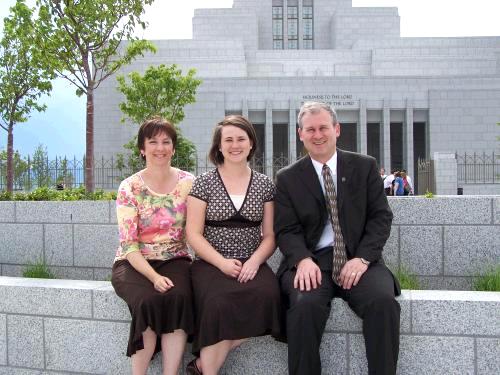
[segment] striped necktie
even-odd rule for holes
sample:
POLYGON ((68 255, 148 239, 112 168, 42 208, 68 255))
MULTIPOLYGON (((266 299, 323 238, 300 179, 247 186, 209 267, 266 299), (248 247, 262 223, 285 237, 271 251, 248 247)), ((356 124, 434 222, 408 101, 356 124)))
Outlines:
POLYGON ((334 234, 333 253, 332 278, 335 283, 338 284, 338 278, 342 268, 347 261, 345 245, 339 222, 338 214, 336 190, 333 181, 330 168, 325 163, 322 169, 322 173, 325 189, 325 198, 330 216, 332 226, 334 234))

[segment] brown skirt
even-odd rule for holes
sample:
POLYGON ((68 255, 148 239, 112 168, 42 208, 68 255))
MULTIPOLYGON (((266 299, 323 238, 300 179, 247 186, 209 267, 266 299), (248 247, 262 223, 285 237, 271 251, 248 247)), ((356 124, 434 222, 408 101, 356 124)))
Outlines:
POLYGON ((190 260, 185 258, 179 258, 174 260, 164 261, 148 261, 151 266, 161 275, 168 277, 174 283, 174 287, 166 293, 161 293, 155 290, 153 284, 143 275, 134 269, 127 260, 121 260, 114 263, 111 282, 118 296, 127 302, 132 318, 127 351, 127 356, 131 356, 139 350, 144 349, 142 333, 149 327, 157 334, 157 340, 155 354, 161 350, 161 335, 172 332, 177 329, 182 329, 189 335, 193 335, 194 327, 193 304, 191 285, 189 277, 190 260))
POLYGON ((193 287, 196 323, 196 329, 192 349, 193 354, 198 356, 201 348, 215 344, 223 340, 234 340, 265 335, 268 334, 279 335, 280 329, 280 293, 278 281, 275 275, 267 264, 262 264, 254 279, 246 283, 240 283, 236 280, 225 275, 217 268, 202 260, 196 260, 191 267, 191 279, 193 287))

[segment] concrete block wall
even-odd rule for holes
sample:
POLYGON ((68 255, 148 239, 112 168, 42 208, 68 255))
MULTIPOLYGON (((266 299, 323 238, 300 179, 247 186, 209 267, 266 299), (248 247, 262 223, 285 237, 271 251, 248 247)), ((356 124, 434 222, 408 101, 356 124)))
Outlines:
MULTIPOLYGON (((466 290, 471 288, 473 276, 498 263, 500 256, 500 196, 481 197, 477 196, 457 196, 439 197, 431 199, 420 197, 389 198, 389 202, 394 214, 394 218, 390 237, 384 249, 384 257, 388 265, 395 269, 402 265, 418 276, 425 288, 432 289, 447 289, 466 290)), ((0 202, 0 222, 0 264, 1 276, 20 276, 27 263, 43 258, 58 278, 94 280, 108 279, 118 241, 114 202, 0 202)), ((276 269, 281 256, 278 250, 269 263, 276 269)))
POLYGON ((331 31, 332 19, 335 13, 352 7, 352 0, 314 0, 313 4, 314 22, 314 49, 332 49, 332 37, 334 35, 331 31))
POLYGON ((423 48, 415 47, 413 48, 387 48, 373 49, 372 72, 373 76, 434 76, 438 77, 453 76, 478 76, 497 75, 497 65, 498 61, 497 54, 500 48, 477 48, 455 47, 434 48, 424 47, 423 48))
POLYGON ((0 266, 2 275, 13 276, 20 276, 27 264, 43 260, 58 278, 72 279, 103 280, 110 276, 110 266, 117 247, 118 232, 116 222, 115 201, 78 201, 76 202, 0 202, 2 227, 0 225, 0 266))
POLYGON ((241 10, 232 8, 234 9, 196 9, 193 18, 193 40, 241 40, 246 50, 258 50, 258 21, 255 13, 241 10))
MULTIPOLYGON (((130 361, 125 355, 130 318, 128 310, 124 302, 116 296, 108 281, 42 280, 0 277, 0 374, 126 374, 130 373, 130 361)), ((398 299, 401 306, 401 339, 398 374, 498 374, 500 370, 500 326, 496 317, 500 308, 500 293, 487 292, 404 291, 398 299)), ((321 349, 324 374, 367 374, 364 344, 360 321, 343 301, 335 298, 325 332, 321 349)), ((287 346, 266 336, 252 339, 230 354, 221 374, 287 374, 287 346)), ((158 355, 147 374, 153 375, 162 373, 158 355)), ((192 357, 187 347, 183 368, 192 357)))
POLYGON ((301 76, 306 77, 323 76, 327 77, 342 76, 360 76, 369 77, 371 70, 371 51, 355 51, 343 50, 339 51, 327 50, 284 50, 280 51, 258 51, 250 57, 247 58, 248 64, 248 77, 294 77, 301 76))
POLYGON ((401 48, 444 47, 458 47, 481 48, 499 48, 500 37, 496 36, 490 36, 488 37, 404 37, 387 40, 359 40, 353 45, 353 49, 367 49, 390 48, 401 48))
POLYGON ((394 269, 402 264, 418 277, 422 286, 427 289, 470 290, 474 276, 491 267, 499 264, 500 254, 500 197, 488 197, 454 196, 440 197, 431 198, 417 197, 408 199, 407 197, 394 197, 389 200, 394 216, 390 237, 384 249, 384 257, 388 265, 394 269))
POLYGON ((341 49, 351 49, 356 42, 360 40, 385 40, 398 39, 400 36, 400 21, 397 8, 344 8, 336 11, 332 18, 331 25, 331 44, 330 48, 341 49))
POLYGON ((500 118, 500 90, 486 89, 467 89, 458 87, 454 89, 429 89, 429 120, 431 137, 429 138, 430 144, 430 156, 439 151, 448 151, 462 153, 484 152, 486 150, 498 150, 498 144, 497 137, 500 129, 496 124, 500 118), (454 146, 450 150, 450 144, 454 146))
POLYGON ((259 49, 273 49, 272 36, 272 0, 233 0, 233 9, 254 13, 257 14, 259 35, 259 49))

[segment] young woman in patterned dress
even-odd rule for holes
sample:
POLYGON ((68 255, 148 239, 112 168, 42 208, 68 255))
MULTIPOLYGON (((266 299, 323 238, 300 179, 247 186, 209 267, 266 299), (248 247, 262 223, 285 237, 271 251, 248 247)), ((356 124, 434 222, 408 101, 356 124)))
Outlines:
POLYGON ((189 364, 187 370, 189 374, 217 374, 229 352, 250 337, 279 333, 280 307, 279 287, 276 277, 266 262, 275 250, 273 227, 273 202, 275 191, 274 185, 268 177, 250 169, 248 163, 254 154, 257 146, 257 138, 252 124, 243 116, 228 116, 216 126, 208 158, 218 167, 196 178, 188 198, 188 212, 186 229, 188 242, 198 256, 191 268, 195 308, 196 329, 192 351, 198 357, 189 364))
POLYGON ((146 163, 146 168, 124 180, 120 185, 117 198, 117 212, 120 240, 120 245, 116 255, 112 273, 112 284, 117 294, 126 301, 132 316, 127 354, 132 357, 132 374, 146 374, 152 356, 157 352, 162 351, 163 374, 177 374, 183 355, 187 338, 194 331, 194 323, 192 293, 189 276, 189 269, 192 259, 185 240, 186 199, 194 179, 193 175, 170 166, 175 150, 177 136, 174 126, 158 117, 147 121, 140 127, 138 135, 138 146, 146 163))

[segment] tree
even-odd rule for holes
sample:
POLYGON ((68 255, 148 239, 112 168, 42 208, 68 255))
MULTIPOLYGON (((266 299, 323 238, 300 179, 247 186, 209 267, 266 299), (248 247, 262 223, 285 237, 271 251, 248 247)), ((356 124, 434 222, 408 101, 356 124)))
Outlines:
POLYGON ((42 187, 50 187, 53 181, 51 177, 50 172, 48 156, 47 147, 40 143, 35 150, 31 163, 31 167, 32 173, 33 183, 37 188, 42 187))
MULTIPOLYGON (((196 89, 201 84, 201 80, 195 78, 195 69, 190 69, 184 77, 181 70, 175 64, 168 66, 162 64, 156 67, 150 66, 143 75, 137 72, 128 73, 129 83, 123 75, 118 76, 118 90, 124 94, 126 101, 120 104, 120 109, 127 116, 121 119, 123 123, 127 117, 136 124, 140 124, 150 117, 157 115, 167 119, 174 124, 180 123, 184 118, 183 106, 195 102, 196 89)), ((176 125, 178 132, 178 139, 176 147, 176 152, 173 164, 189 170, 194 167, 194 161, 195 148, 192 142, 184 138, 176 125)), ((134 171, 142 164, 136 144, 136 136, 123 147, 132 151, 127 165, 134 171)))
POLYGON ((86 113, 86 143, 85 186, 87 191, 94 191, 94 175, 93 171, 94 157, 94 92, 104 80, 137 57, 142 55, 147 51, 156 51, 150 42, 133 38, 133 32, 136 25, 145 26, 141 18, 144 12, 144 6, 150 4, 155 0, 37 0, 42 28, 37 43, 44 55, 53 65, 57 75, 64 78, 77 87, 76 95, 86 95, 87 106, 86 113))
MULTIPOLYGON (((13 159, 12 163, 13 167, 13 187, 16 187, 18 189, 26 189, 29 185, 29 178, 28 171, 29 167, 27 161, 22 157, 20 153, 16 150, 13 154, 13 159)), ((8 158, 6 149, 5 150, 0 151, 0 186, 7 186, 7 158, 8 158)))
POLYGON ((14 138, 13 131, 16 124, 26 122, 32 111, 44 111, 47 107, 38 103, 41 94, 47 94, 52 90, 51 80, 54 76, 53 72, 44 59, 38 48, 33 44, 33 39, 37 32, 37 24, 32 20, 33 10, 27 7, 23 0, 18 0, 14 7, 10 9, 11 15, 4 19, 4 34, 0 43, 0 127, 7 131, 7 191, 12 192, 14 176, 14 138))

